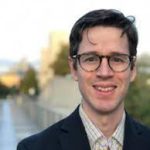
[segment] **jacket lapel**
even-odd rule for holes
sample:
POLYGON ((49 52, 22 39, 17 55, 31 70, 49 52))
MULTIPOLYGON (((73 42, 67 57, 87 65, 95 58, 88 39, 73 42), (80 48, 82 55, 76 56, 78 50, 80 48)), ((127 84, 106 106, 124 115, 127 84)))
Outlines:
POLYGON ((60 137, 60 141, 62 148, 62 150, 90 150, 90 148, 87 136, 83 125, 81 119, 79 115, 79 106, 66 120, 65 118, 63 125, 61 127, 61 133, 59 137, 60 137))
MULTIPOLYGON (((90 150, 90 146, 88 140, 87 135, 86 133, 80 117, 79 114, 79 106, 69 117, 65 119, 60 129, 60 133, 59 138, 62 149, 63 150, 90 150)), ((149 140, 146 139, 149 138, 150 135, 145 134, 148 130, 144 127, 131 118, 127 113, 126 115, 125 128, 124 141, 123 150, 145 150, 150 148, 150 145, 149 140)))

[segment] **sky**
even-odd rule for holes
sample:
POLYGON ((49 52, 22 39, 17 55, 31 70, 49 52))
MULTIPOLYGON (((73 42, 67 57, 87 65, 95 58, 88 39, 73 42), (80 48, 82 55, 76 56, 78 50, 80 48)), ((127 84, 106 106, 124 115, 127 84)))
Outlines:
POLYGON ((117 9, 122 11, 126 16, 131 15, 136 16, 136 24, 139 33, 139 37, 138 54, 145 52, 150 54, 150 43, 149 39, 150 29, 150 22, 149 15, 150 17, 149 0, 0 0, 0 60, 17 61, 25 57, 29 61, 36 61, 40 60, 41 49, 48 46, 49 36, 50 32, 55 30, 63 30, 70 33, 71 28, 76 20, 84 14, 94 9, 109 8, 117 9))

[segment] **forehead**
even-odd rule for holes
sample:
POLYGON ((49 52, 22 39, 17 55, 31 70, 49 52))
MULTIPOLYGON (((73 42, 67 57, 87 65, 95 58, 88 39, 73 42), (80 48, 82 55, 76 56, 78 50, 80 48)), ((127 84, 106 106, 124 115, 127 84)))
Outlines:
POLYGON ((118 51, 125 51, 125 49, 128 53, 128 48, 129 48, 127 36, 128 35, 124 34, 122 36, 122 29, 114 27, 108 27, 100 26, 96 26, 91 28, 85 29, 82 35, 82 40, 79 46, 79 51, 87 52, 90 51, 108 52, 111 51, 117 52, 118 51))

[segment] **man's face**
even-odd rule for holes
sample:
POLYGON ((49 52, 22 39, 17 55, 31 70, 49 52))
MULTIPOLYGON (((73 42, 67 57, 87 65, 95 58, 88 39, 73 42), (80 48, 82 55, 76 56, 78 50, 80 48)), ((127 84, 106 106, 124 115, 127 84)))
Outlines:
MULTIPOLYGON (((71 72, 73 77, 76 81, 78 81, 79 88, 82 96, 83 106, 88 112, 94 112, 104 114, 115 112, 121 112, 124 108, 124 98, 127 92, 128 88, 130 82, 133 81, 136 75, 136 71, 135 67, 131 70, 130 66, 127 70, 126 70, 122 72, 115 72, 109 67, 108 62, 106 58, 103 58, 100 66, 97 70, 90 72, 88 72, 82 69, 78 62, 76 71, 73 67, 73 63, 74 62, 70 61, 71 72)), ((100 55, 105 55, 110 56, 115 53, 120 54, 128 54, 129 56, 129 49, 128 40, 126 34, 122 35, 121 37, 122 30, 118 28, 113 27, 109 27, 98 26, 91 28, 83 32, 83 38, 79 46, 78 54, 93 52, 94 52, 100 55)))

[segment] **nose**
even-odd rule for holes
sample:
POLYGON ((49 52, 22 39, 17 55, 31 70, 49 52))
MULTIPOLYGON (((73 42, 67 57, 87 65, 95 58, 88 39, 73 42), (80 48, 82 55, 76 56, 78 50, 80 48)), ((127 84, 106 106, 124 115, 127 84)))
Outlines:
POLYGON ((110 67, 108 63, 108 59, 104 57, 101 62, 100 66, 97 70, 96 72, 97 76, 101 77, 106 78, 112 77, 114 74, 114 72, 110 67))

